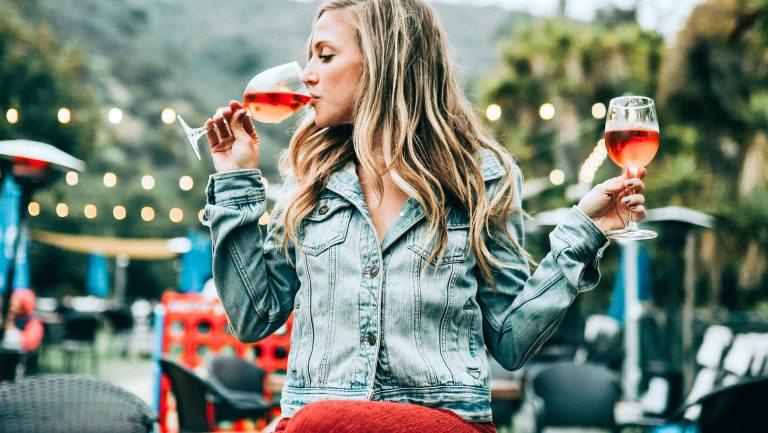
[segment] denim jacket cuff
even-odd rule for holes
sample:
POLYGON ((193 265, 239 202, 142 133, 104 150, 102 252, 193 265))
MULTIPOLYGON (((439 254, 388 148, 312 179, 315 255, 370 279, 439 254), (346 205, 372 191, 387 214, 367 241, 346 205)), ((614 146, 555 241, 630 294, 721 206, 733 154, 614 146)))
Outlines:
POLYGON ((584 266, 576 266, 574 270, 581 269, 575 273, 578 275, 577 291, 582 292, 592 289, 599 280, 599 263, 609 242, 605 235, 587 215, 575 205, 568 213, 561 223, 552 231, 551 236, 553 252, 557 258, 567 250, 572 252, 565 255, 579 262, 584 266))
POLYGON ((235 208, 265 200, 265 189, 261 177, 261 172, 258 168, 211 174, 209 177, 206 193, 207 204, 235 208))

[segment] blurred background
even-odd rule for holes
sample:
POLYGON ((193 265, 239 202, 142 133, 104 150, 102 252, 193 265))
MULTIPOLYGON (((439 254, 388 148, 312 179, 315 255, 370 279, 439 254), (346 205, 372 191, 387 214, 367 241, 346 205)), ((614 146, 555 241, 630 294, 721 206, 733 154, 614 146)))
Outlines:
MULTIPOLYGON (((573 205, 593 185, 621 172, 608 159, 601 139, 608 99, 625 94, 647 95, 656 99, 662 144, 646 178, 647 207, 696 211, 709 218, 706 229, 679 215, 648 223, 660 237, 641 244, 629 257, 636 265, 640 357, 643 391, 655 376, 667 378, 685 396, 702 366, 695 357, 712 325, 726 326, 733 333, 768 333, 768 0, 545 1, 455 0, 431 2, 441 16, 464 88, 493 135, 520 161, 526 181, 524 206, 531 216, 526 247, 538 259, 549 250, 547 235, 553 211, 573 205)), ((31 287, 40 299, 60 304, 91 295, 100 309, 128 309, 138 301, 139 318, 148 317, 164 292, 199 292, 210 277, 210 245, 200 220, 206 181, 213 168, 209 155, 196 160, 174 119, 178 112, 196 126, 231 99, 239 99, 249 78, 264 68, 294 60, 303 64, 312 18, 319 2, 284 0, 232 0, 222 4, 201 0, 132 0, 106 2, 93 0, 0 0, 0 140, 26 139, 49 143, 87 163, 86 171, 68 171, 36 191, 23 212, 22 245, 16 259, 16 287, 31 287)), ((602 279, 596 290, 580 296, 544 355, 573 357, 585 346, 585 329, 591 316, 607 317, 620 325, 624 322, 625 248, 610 247, 601 263, 602 279)), ((276 164, 294 129, 291 121, 278 125, 257 125, 262 137, 262 171, 272 185, 281 183, 276 164)), ((623 361, 622 338, 612 333, 602 362, 618 372, 623 361)), ((4 185, 5 212, 11 213, 12 186, 4 185)), ((136 352, 150 354, 150 342, 136 352)), ((151 322, 143 328, 151 340, 151 322)), ((13 216, 0 220, 8 228, 13 216)))

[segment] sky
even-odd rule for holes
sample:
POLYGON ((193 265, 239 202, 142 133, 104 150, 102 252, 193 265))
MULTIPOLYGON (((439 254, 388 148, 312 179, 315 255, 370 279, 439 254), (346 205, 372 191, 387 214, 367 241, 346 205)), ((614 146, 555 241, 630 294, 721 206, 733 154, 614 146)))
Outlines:
MULTIPOLYGON (((662 33, 667 41, 671 41, 678 30, 682 27, 693 8, 705 0, 566 0, 566 15, 571 18, 585 21, 589 21, 593 19, 597 10, 612 6, 627 9, 637 6, 639 25, 648 30, 656 30, 662 33)), ((444 3, 486 5, 492 5, 502 7, 510 10, 527 12, 535 16, 548 17, 556 15, 560 0, 426 0, 431 3, 444 3)), ((293 0, 301 2, 311 2, 316 0, 293 0)))
MULTIPOLYGON (((646 29, 654 29, 660 31, 669 41, 682 26, 693 8, 704 0, 648 0, 644 1, 634 0, 568 0, 566 4, 566 15, 572 18, 587 21, 594 19, 596 10, 612 6, 628 9, 637 4, 639 24, 646 29)), ((433 3, 462 3, 482 5, 493 5, 512 10, 529 12, 533 15, 545 17, 556 15, 559 4, 559 0, 427 0, 433 3)))

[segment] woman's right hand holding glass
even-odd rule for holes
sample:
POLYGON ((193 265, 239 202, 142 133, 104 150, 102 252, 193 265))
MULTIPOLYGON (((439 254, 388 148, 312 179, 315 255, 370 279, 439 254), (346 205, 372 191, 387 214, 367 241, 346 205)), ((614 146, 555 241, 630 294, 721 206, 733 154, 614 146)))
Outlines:
POLYGON ((207 138, 210 144, 211 153, 216 172, 225 172, 258 168, 260 153, 260 141, 258 136, 247 112, 240 102, 232 100, 228 106, 219 108, 213 118, 207 120, 205 125, 207 138))

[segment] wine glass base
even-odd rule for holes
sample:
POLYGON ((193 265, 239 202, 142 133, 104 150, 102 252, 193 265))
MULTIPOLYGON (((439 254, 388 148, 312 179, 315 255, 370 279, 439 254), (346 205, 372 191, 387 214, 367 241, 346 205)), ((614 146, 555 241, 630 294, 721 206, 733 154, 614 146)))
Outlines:
POLYGON ((656 238, 658 235, 655 231, 644 229, 617 229, 619 230, 614 230, 607 233, 606 236, 611 239, 622 240, 647 240, 656 238))

